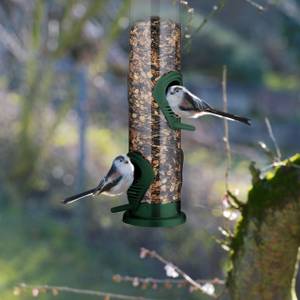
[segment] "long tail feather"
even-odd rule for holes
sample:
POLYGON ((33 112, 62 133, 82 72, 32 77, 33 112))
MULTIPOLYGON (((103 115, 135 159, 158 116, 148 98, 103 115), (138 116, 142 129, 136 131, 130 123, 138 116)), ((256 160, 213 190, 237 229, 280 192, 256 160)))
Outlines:
POLYGON ((250 126, 251 126, 251 120, 248 118, 239 116, 225 112, 213 109, 209 109, 207 112, 214 115, 228 119, 234 121, 238 121, 250 126))
POLYGON ((63 200, 64 205, 65 204, 69 204, 79 200, 88 196, 90 196, 94 194, 97 189, 92 189, 87 191, 86 191, 79 194, 74 195, 63 200))

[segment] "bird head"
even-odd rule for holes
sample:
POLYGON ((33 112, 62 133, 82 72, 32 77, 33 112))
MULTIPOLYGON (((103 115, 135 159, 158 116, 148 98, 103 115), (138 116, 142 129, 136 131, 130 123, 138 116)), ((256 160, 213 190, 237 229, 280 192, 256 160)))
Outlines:
POLYGON ((125 155, 120 155, 115 158, 113 163, 118 170, 123 174, 130 174, 133 172, 134 168, 133 164, 131 163, 130 159, 127 155, 123 154, 125 155))
POLYGON ((177 85, 172 85, 174 86, 170 86, 167 91, 167 99, 170 100, 177 100, 182 99, 184 92, 184 87, 177 85))

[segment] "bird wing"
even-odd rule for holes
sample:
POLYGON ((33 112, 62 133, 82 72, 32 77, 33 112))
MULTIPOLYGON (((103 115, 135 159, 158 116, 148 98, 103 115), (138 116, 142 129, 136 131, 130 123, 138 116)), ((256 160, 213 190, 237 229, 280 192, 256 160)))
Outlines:
POLYGON ((186 92, 185 94, 184 92, 184 96, 180 105, 179 108, 184 111, 192 111, 201 112, 207 110, 209 107, 210 109, 209 105, 197 97, 196 96, 192 96, 190 93, 186 92))
POLYGON ((122 175, 117 169, 113 164, 111 168, 105 177, 101 180, 97 188, 96 187, 97 193, 101 193, 107 191, 108 191, 114 186, 119 183, 123 176, 122 175))
POLYGON ((101 192, 104 192, 109 191, 115 186, 122 180, 123 176, 122 175, 112 180, 106 182, 102 188, 101 192))

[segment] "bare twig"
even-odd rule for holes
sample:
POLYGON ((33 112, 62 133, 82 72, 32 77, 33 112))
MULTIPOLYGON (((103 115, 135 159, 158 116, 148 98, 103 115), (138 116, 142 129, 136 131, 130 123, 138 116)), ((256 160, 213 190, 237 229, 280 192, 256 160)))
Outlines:
POLYGON ((126 295, 110 293, 98 291, 81 289, 73 288, 62 286, 39 285, 28 285, 24 283, 23 283, 16 287, 17 288, 21 289, 19 290, 26 289, 31 289, 33 293, 39 294, 39 290, 40 292, 47 291, 52 291, 53 295, 57 295, 60 292, 65 292, 84 295, 105 297, 108 299, 132 300, 150 300, 152 299, 142 297, 138 297, 126 295))
POLYGON ((261 12, 266 10, 267 8, 266 6, 262 6, 262 5, 252 0, 243 0, 248 3, 260 11, 261 11, 261 12))
MULTIPOLYGON (((229 138, 229 133, 228 120, 224 118, 224 138, 223 138, 225 145, 225 149, 227 158, 226 162, 225 179, 225 191, 227 192, 229 189, 229 173, 231 165, 231 148, 229 138)), ((227 112, 228 101, 227 94, 227 66, 223 66, 222 85, 223 102, 223 106, 224 112, 227 112)))
POLYGON ((261 169, 261 172, 265 173, 266 172, 274 168, 279 166, 283 166, 285 164, 282 162, 275 162, 273 163, 268 165, 261 169))
POLYGON ((28 58, 28 56, 29 56, 27 52, 24 48, 16 35, 6 30, 6 29, 1 23, 0 25, 0 43, 8 50, 21 62, 25 62, 28 58))
POLYGON ((260 141, 258 143, 259 146, 270 160, 273 162, 274 160, 274 154, 264 142, 260 141))
POLYGON ((229 201, 232 206, 237 209, 240 210, 246 205, 238 199, 237 196, 236 196, 229 190, 227 190, 227 193, 229 197, 229 201))
MULTIPOLYGON (((224 136, 223 140, 225 144, 226 160, 225 176, 224 180, 225 188, 225 192, 223 200, 223 216, 231 221, 235 220, 239 215, 238 210, 242 210, 242 202, 238 200, 236 196, 231 193, 229 187, 229 176, 231 165, 232 158, 231 155, 231 149, 229 137, 229 131, 228 120, 224 118, 224 136)), ((228 101, 227 94, 227 66, 223 66, 222 81, 223 108, 224 112, 227 112, 228 101)))
POLYGON ((279 147, 273 132, 271 124, 269 119, 266 116, 265 121, 266 125, 268 129, 269 135, 274 145, 276 151, 276 155, 275 160, 276 158, 277 162, 279 162, 281 161, 282 155, 279 147))
MULTIPOLYGON (((129 282, 133 283, 137 281, 141 284, 163 284, 161 285, 168 284, 173 284, 178 286, 179 287, 183 287, 190 283, 184 279, 162 279, 147 277, 146 278, 142 277, 122 276, 117 274, 113 276, 113 281, 116 282, 129 282)), ((200 284, 211 283, 217 285, 224 285, 225 281, 218 278, 215 278, 211 279, 199 279, 195 280, 196 282, 200 284)))
POLYGON ((300 25, 300 8, 298 2, 294 0, 274 1, 276 0, 266 0, 268 4, 269 5, 273 5, 279 11, 284 15, 291 19, 299 25, 300 25))
POLYGON ((261 169, 262 172, 266 172, 270 170, 271 169, 282 166, 288 166, 293 168, 300 169, 300 165, 299 165, 292 163, 288 163, 287 165, 285 161, 278 161, 280 162, 275 162, 261 169))
POLYGON ((185 281, 188 282, 192 289, 193 290, 198 290, 205 294, 210 296, 213 298, 217 298, 217 296, 214 292, 208 294, 204 287, 205 286, 193 279, 186 273, 177 266, 172 263, 164 258, 155 251, 146 249, 147 248, 141 248, 141 253, 140 257, 142 258, 149 257, 154 258, 166 266, 172 266, 175 272, 182 276, 185 281))
POLYGON ((226 0, 219 0, 217 4, 213 6, 212 10, 211 11, 203 20, 199 26, 195 29, 194 33, 198 33, 206 24, 209 20, 210 19, 219 12, 223 9, 226 3, 226 0))
POLYGON ((185 30, 184 38, 188 40, 191 38, 192 26, 192 22, 194 14, 194 9, 190 4, 188 1, 182 0, 177 0, 178 2, 183 8, 186 12, 187 16, 187 22, 185 30))
POLYGON ((208 15, 204 17, 204 18, 197 28, 189 35, 189 38, 186 43, 184 47, 184 49, 189 49, 191 45, 191 39, 195 34, 200 32, 211 18, 213 17, 223 9, 225 5, 227 0, 219 0, 217 4, 213 6, 211 10, 208 15))

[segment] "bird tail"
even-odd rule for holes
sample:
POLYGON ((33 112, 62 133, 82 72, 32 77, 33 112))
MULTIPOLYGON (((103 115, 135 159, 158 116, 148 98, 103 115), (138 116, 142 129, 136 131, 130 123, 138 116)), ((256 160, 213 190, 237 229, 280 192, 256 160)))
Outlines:
POLYGON ((238 121, 250 126, 251 126, 251 120, 248 118, 239 116, 225 112, 213 109, 209 109, 208 111, 207 109, 207 113, 217 116, 221 117, 234 121, 238 121))
POLYGON ((97 190, 97 189, 93 188, 95 189, 93 189, 83 192, 82 193, 71 196, 63 200, 63 204, 68 204, 72 203, 81 199, 89 196, 94 195, 97 190))

